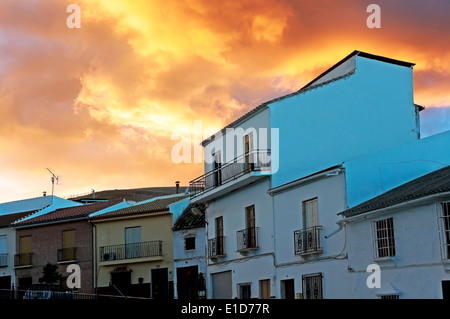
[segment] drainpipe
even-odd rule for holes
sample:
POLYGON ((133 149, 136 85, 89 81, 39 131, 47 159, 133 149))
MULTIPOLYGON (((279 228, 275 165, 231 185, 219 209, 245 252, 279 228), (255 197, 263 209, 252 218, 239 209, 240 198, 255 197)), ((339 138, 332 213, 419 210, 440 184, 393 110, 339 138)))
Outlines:
POLYGON ((327 239, 334 235, 343 229, 343 225, 341 224, 339 224, 339 227, 327 235, 325 235, 326 240, 327 239))

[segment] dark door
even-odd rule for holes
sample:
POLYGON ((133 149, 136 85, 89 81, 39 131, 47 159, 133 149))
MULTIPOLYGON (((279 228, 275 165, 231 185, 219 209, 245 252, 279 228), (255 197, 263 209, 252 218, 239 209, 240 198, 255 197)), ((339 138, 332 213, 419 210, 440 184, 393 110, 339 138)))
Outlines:
POLYGON ((151 280, 152 298, 159 299, 168 299, 168 294, 169 290, 168 283, 168 269, 166 268, 160 268, 156 269, 152 269, 151 272, 151 280))
POLYGON ((450 281, 446 280, 445 280, 443 281, 442 282, 442 293, 443 299, 450 299, 450 281))
POLYGON ((295 299, 294 282, 293 278, 288 280, 284 280, 284 293, 285 299, 295 299))
POLYGON ((0 279, 0 289, 4 289, 6 290, 11 289, 11 276, 1 276, 0 279))
POLYGON ((177 268, 177 290, 179 299, 198 299, 198 266, 187 267, 177 268))

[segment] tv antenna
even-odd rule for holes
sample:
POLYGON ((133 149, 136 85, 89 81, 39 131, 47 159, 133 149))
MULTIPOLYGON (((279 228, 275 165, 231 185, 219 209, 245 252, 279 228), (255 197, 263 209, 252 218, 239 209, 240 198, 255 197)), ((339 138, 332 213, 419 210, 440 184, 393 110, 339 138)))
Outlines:
POLYGON ((47 169, 50 173, 52 175, 51 179, 52 185, 52 202, 53 200, 54 188, 55 180, 58 185, 59 177, 60 176, 56 176, 48 167, 47 169))

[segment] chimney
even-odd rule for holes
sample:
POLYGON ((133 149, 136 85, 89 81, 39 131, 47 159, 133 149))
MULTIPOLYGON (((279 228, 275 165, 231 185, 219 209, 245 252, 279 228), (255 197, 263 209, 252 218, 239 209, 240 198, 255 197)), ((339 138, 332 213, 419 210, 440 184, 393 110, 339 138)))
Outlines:
POLYGON ((46 196, 46 191, 43 191, 43 196, 46 196))
POLYGON ((175 182, 176 186, 176 194, 180 193, 179 192, 179 186, 180 182, 178 181, 175 182))

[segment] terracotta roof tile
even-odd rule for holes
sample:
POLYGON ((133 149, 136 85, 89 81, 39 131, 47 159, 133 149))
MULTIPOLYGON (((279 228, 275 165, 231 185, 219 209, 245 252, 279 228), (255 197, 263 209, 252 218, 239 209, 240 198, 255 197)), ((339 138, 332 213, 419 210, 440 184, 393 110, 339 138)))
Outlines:
POLYGON ((205 226, 205 213, 206 209, 205 204, 201 203, 190 203, 183 211, 181 215, 177 219, 173 227, 174 231, 186 229, 196 228, 205 226), (193 211, 197 211, 197 214, 193 213, 193 211))
POLYGON ((189 197, 189 196, 183 194, 179 196, 168 197, 157 199, 153 199, 132 205, 132 206, 120 209, 96 216, 91 217, 93 220, 106 218, 126 216, 130 215, 134 215, 142 213, 149 213, 154 212, 169 211, 169 205, 171 204, 189 197))
POLYGON ((52 212, 44 214, 39 216, 15 223, 14 226, 30 225, 54 221, 67 220, 86 217, 90 214, 117 204, 121 202, 121 200, 114 200, 110 201, 100 202, 78 206, 58 209, 52 212))

